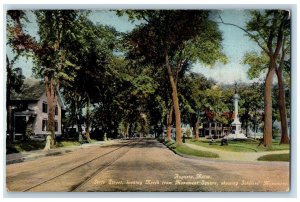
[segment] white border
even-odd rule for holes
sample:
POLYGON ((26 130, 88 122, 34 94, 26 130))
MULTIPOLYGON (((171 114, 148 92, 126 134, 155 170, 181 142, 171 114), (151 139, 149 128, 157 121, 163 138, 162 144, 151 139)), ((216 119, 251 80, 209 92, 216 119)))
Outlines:
MULTIPOLYGON (((288 4, 294 4, 292 15, 292 21, 300 22, 297 12, 299 9, 299 4, 297 0, 277 0, 276 2, 273 0, 265 0, 266 2, 259 0, 246 1, 232 0, 224 1, 220 0, 216 1, 212 0, 203 0, 200 2, 193 0, 176 1, 168 0, 159 0, 145 1, 141 2, 136 0, 129 0, 101 1, 100 5, 98 0, 87 0, 81 1, 75 0, 71 1, 61 0, 53 0, 50 5, 49 2, 43 2, 36 0, 29 0, 25 2, 21 0, 2 0, 1 21, 0 29, 4 30, 4 8, 17 8, 21 9, 38 8, 36 9, 47 8, 72 8, 91 9, 100 8, 104 9, 113 8, 207 8, 223 9, 230 8, 235 9, 250 8, 286 8, 288 4)), ((243 197, 258 197, 264 198, 269 197, 274 197, 278 199, 271 199, 272 201, 282 200, 281 197, 297 197, 297 190, 293 190, 293 192, 288 194, 282 193, 199 193, 119 193, 72 193, 71 195, 63 193, 31 194, 6 194, 4 191, 3 183, 0 184, 1 195, 5 194, 6 197, 26 197, 21 201, 32 201, 39 200, 35 197, 78 197, 75 199, 69 199, 73 201, 81 201, 83 197, 121 197, 128 198, 132 197, 137 198, 145 197, 149 198, 156 197, 170 198, 175 197, 181 201, 183 200, 179 198, 185 197, 190 199, 189 197, 205 197, 209 198, 213 197, 220 198, 224 197, 228 199, 227 197, 242 197, 244 201, 252 200, 243 197), (33 197, 36 199, 29 199, 33 197)), ((299 41, 297 35, 299 32, 299 26, 293 25, 292 40, 295 43, 292 50, 292 62, 293 66, 292 71, 292 129, 293 136, 299 135, 299 126, 297 125, 299 113, 299 109, 297 106, 297 102, 299 99, 299 86, 297 66, 297 59, 299 55, 296 48, 299 47, 299 41)), ((292 162, 293 164, 291 168, 294 175, 292 179, 294 186, 296 185, 299 180, 296 170, 296 157, 299 156, 296 145, 299 145, 299 138, 297 138, 297 143, 293 137, 292 141, 292 162)), ((1 61, 3 65, 4 71, 0 71, 0 87, 2 98, 6 97, 3 89, 5 88, 5 74, 5 47, 3 42, 4 48, 0 49, 1 61)), ((5 104, 4 99, 0 99, 0 104, 3 108, 3 116, 0 116, 0 130, 2 135, 5 135, 5 104)), ((1 166, 3 172, 1 172, 1 179, 4 179, 5 169, 4 153, 0 157, 3 163, 1 166)), ((4 36, 2 30, 1 35, 1 41, 4 42, 4 36)), ((230 199, 230 201, 236 201, 240 199, 230 199)), ((300 189, 298 185, 296 189, 300 189)), ((95 199, 98 201, 103 199, 95 199)), ((49 198, 49 201, 54 199, 49 198)), ((131 201, 134 199, 127 199, 131 201)), ((291 8, 291 5, 287 7, 291 8)))

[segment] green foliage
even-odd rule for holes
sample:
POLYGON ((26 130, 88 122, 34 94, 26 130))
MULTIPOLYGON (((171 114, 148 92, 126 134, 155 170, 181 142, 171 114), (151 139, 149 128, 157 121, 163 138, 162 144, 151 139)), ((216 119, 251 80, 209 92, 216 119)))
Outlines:
POLYGON ((191 137, 192 135, 192 133, 190 128, 187 128, 186 131, 185 135, 187 136, 185 137, 191 137))
POLYGON ((26 130, 25 135, 28 140, 34 133, 32 126, 33 125, 30 125, 26 127, 26 130))
POLYGON ((261 112, 261 111, 264 107, 263 92, 264 85, 260 83, 254 83, 250 85, 242 84, 237 89, 240 96, 239 107, 239 116, 242 123, 242 125, 245 129, 248 125, 248 123, 252 125, 253 127, 258 128, 259 124, 261 123, 263 118, 261 112))
MULTIPOLYGON (((148 63, 161 66, 165 64, 165 55, 168 54, 170 59, 171 66, 181 65, 183 67, 187 67, 190 62, 200 61, 205 64, 210 65, 219 60, 225 62, 226 60, 221 47, 222 36, 215 22, 209 20, 209 11, 201 10, 130 10, 126 12, 130 19, 142 20, 142 23, 135 28, 130 34, 125 37, 125 43, 128 50, 128 57, 132 59, 136 59, 141 62, 148 63)), ((125 12, 119 12, 120 15, 125 12)))
POLYGON ((72 55, 67 51, 70 46, 74 40, 72 33, 76 33, 76 23, 78 19, 79 12, 72 10, 38 10, 34 12, 36 16, 39 28, 38 32, 40 40, 37 44, 37 50, 35 51, 34 58, 35 65, 33 69, 35 74, 41 77, 47 76, 50 78, 54 77, 56 83, 60 80, 72 80, 72 74, 67 74, 66 72, 74 68, 74 64, 70 62, 72 55))
POLYGON ((227 118, 223 116, 223 113, 229 111, 228 106, 224 101, 225 97, 224 97, 222 89, 219 86, 215 85, 210 88, 205 90, 205 94, 204 103, 205 108, 209 110, 209 111, 213 113, 214 119, 215 119, 220 122, 223 123, 227 124, 228 122, 227 118))
POLYGON ((198 117, 199 119, 199 116, 202 120, 204 117, 202 112, 204 111, 206 107, 205 107, 207 100, 206 101, 207 96, 205 92, 208 89, 213 85, 213 82, 206 79, 203 75, 194 73, 190 73, 190 74, 185 75, 180 81, 178 85, 178 91, 180 92, 179 97, 181 105, 182 119, 183 117, 184 122, 191 123, 193 126, 193 121, 194 123, 198 117))
POLYGON ((6 153, 8 154, 13 153, 17 153, 27 151, 39 150, 44 148, 45 146, 45 142, 43 141, 35 141, 29 140, 29 141, 18 143, 7 145, 7 149, 6 153))
POLYGON ((268 154, 270 155, 265 155, 258 158, 257 160, 260 161, 282 161, 289 162, 290 160, 290 154, 268 154))
POLYGON ((9 71, 7 75, 10 77, 6 79, 10 80, 9 81, 10 85, 10 89, 7 90, 10 90, 12 92, 20 93, 22 85, 23 85, 25 77, 22 72, 22 69, 19 67, 14 67, 16 68, 11 67, 7 70, 9 71))
POLYGON ((268 55, 263 52, 262 51, 260 55, 259 56, 257 52, 249 52, 244 55, 243 63, 246 64, 247 64, 251 67, 250 68, 247 73, 248 73, 249 78, 252 79, 259 77, 261 75, 262 71, 268 68, 268 65, 270 60, 268 56, 268 55))

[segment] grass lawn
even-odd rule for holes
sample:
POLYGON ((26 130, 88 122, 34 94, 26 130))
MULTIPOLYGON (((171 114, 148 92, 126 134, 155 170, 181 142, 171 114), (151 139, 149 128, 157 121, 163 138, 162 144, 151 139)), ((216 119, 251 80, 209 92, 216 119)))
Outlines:
POLYGON ((198 150, 193 149, 185 145, 175 146, 175 142, 166 142, 165 145, 171 149, 177 152, 178 153, 188 155, 200 157, 214 158, 218 158, 219 156, 219 155, 212 152, 210 152, 198 150))
MULTIPOLYGON (((21 143, 15 143, 11 145, 7 145, 7 150, 6 154, 17 153, 27 151, 40 150, 44 148, 45 146, 45 141, 32 141, 28 140, 30 141, 19 142, 21 143)), ((57 147, 63 147, 76 146, 80 146, 80 143, 77 141, 67 140, 69 141, 63 141, 57 142, 56 148, 57 147)), ((91 140, 91 144, 92 143, 96 142, 96 140, 91 140)))
POLYGON ((257 160, 260 161, 285 161, 289 162, 290 160, 290 154, 268 154, 270 155, 265 155, 258 158, 257 160))
POLYGON ((16 143, 9 145, 7 145, 7 149, 6 153, 9 154, 13 153, 17 153, 25 151, 39 150, 44 148, 45 146, 45 141, 23 141, 25 142, 16 143))
POLYGON ((279 145, 279 143, 274 141, 271 149, 266 148, 262 145, 258 146, 260 142, 258 141, 260 140, 239 140, 241 141, 235 140, 229 140, 228 142, 228 146, 220 146, 221 142, 218 139, 214 144, 210 145, 210 140, 209 140, 202 138, 198 141, 193 139, 192 140, 188 140, 185 142, 189 143, 205 147, 217 149, 225 151, 240 152, 256 152, 271 151, 284 150, 288 150, 290 149, 289 145, 283 144, 285 145, 279 145))
POLYGON ((76 146, 80 146, 80 143, 77 141, 61 141, 57 143, 57 147, 63 147, 76 146))

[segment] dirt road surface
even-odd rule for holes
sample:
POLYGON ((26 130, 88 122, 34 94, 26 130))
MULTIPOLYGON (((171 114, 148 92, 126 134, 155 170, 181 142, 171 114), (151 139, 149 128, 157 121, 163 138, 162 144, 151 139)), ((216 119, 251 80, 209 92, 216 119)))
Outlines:
POLYGON ((201 158, 186 158, 176 155, 162 144, 153 139, 136 139, 134 140, 126 140, 105 146, 95 146, 74 151, 63 155, 43 157, 39 159, 22 163, 11 164, 6 166, 6 179, 7 189, 11 192, 109 192, 117 191, 124 192, 132 191, 137 192, 148 192, 152 191, 159 192, 173 191, 214 192, 289 192, 289 163, 285 162, 250 162, 236 161, 236 162, 213 159, 201 158))

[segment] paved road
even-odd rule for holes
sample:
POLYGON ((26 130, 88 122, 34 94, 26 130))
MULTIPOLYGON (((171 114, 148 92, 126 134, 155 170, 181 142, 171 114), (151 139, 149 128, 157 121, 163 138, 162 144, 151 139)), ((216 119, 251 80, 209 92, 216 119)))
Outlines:
POLYGON ((283 162, 232 162, 209 159, 191 158, 184 158, 177 155, 168 149, 162 144, 152 139, 137 139, 135 140, 121 141, 111 145, 103 146, 96 146, 74 151, 69 153, 58 156, 50 156, 27 162, 7 165, 7 189, 10 191, 53 192, 57 191, 62 192, 75 191, 79 192, 96 191, 184 191, 210 191, 214 192, 225 191, 256 191, 260 192, 269 191, 282 191, 284 192, 289 190, 289 163, 283 162))

